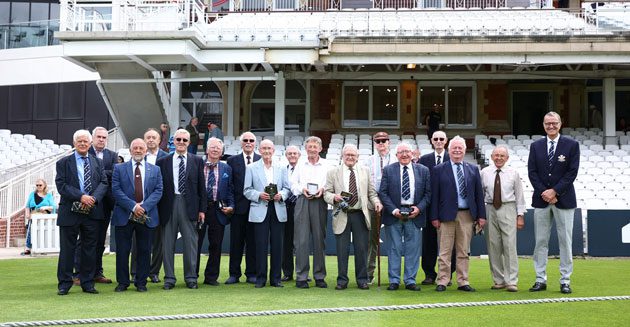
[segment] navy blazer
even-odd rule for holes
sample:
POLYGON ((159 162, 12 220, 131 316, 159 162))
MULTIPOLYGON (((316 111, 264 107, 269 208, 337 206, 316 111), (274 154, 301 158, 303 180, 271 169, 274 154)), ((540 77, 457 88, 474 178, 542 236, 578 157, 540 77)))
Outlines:
MULTIPOLYGON (((244 195, 244 183, 246 171, 246 164, 242 153, 240 153, 229 157, 226 161, 228 165, 232 168, 232 179, 234 190, 235 210, 235 214, 244 215, 249 213, 250 202, 244 195)), ((252 163, 257 161, 262 157, 254 152, 252 163)))
MULTIPOLYGON (((435 152, 431 152, 433 153, 426 154, 422 156, 421 157, 419 163, 427 167, 429 169, 430 173, 436 165, 435 162, 435 152)), ((450 160, 450 158, 447 151, 446 150, 443 152, 443 156, 441 162, 443 163, 450 160)))
MULTIPOLYGON (((186 167, 186 191, 184 196, 186 203, 186 209, 189 220, 196 221, 200 212, 206 212, 207 208, 207 193, 205 183, 205 178, 203 168, 204 163, 202 158, 187 152, 186 167)), ((165 226, 172 216, 173 207, 173 203, 175 196, 174 185, 173 158, 176 153, 173 153, 156 161, 156 165, 160 168, 163 180, 163 194, 158 204, 158 208, 160 220, 160 225, 165 226)))
POLYGON ((537 208, 545 208, 549 204, 543 200, 541 195, 545 190, 553 188, 556 192, 558 201, 555 205, 559 208, 564 209, 577 208, 576 194, 573 184, 578 173, 579 167, 580 150, 578 142, 570 138, 561 135, 557 143, 551 167, 548 162, 547 141, 547 137, 542 138, 533 142, 530 146, 528 165, 528 173, 529 179, 534 189, 532 197, 532 207, 537 208))
MULTIPOLYGON (((234 200, 232 178, 233 173, 231 167, 225 163, 218 161, 218 176, 219 174, 217 193, 217 201, 221 201, 229 207, 234 208, 235 205, 234 200)), ((229 217, 225 214, 216 206, 215 208, 217 220, 223 225, 228 225, 230 221, 229 217)), ((212 200, 210 194, 208 194, 208 200, 212 200)), ((208 210, 212 210, 214 208, 208 208, 208 210)), ((206 188, 207 186, 207 179, 206 181, 206 188)))
MULTIPOLYGON (((134 180, 135 162, 132 160, 115 166, 112 179, 112 193, 115 200, 115 205, 112 217, 112 224, 115 226, 126 226, 129 220, 130 215, 136 205, 134 180)), ((144 199, 141 206, 150 218, 146 225, 151 228, 158 226, 159 220, 157 205, 162 196, 163 184, 160 168, 145 161, 145 174, 143 191, 144 199)))
MULTIPOLYGON (((112 194, 112 179, 113 167, 117 164, 118 154, 106 148, 103 151, 103 160, 102 158, 103 166, 103 171, 107 177, 108 183, 108 190, 106 196, 104 200, 104 210, 108 213, 111 211, 114 205, 114 200, 112 194)), ((91 146, 88 151, 92 155, 96 156, 95 148, 91 146)))
POLYGON ((91 170, 91 182, 93 190, 88 194, 96 198, 96 206, 91 211, 89 215, 85 215, 71 211, 72 202, 79 201, 84 194, 81 190, 76 161, 74 152, 56 162, 56 175, 55 182, 57 190, 60 195, 60 201, 58 211, 57 226, 73 226, 79 221, 85 218, 99 220, 104 220, 103 207, 103 200, 107 192, 108 187, 107 177, 103 170, 103 164, 101 160, 90 154, 88 154, 91 170))
MULTIPOLYGON (((458 210, 458 201, 457 188, 451 161, 450 160, 434 167, 431 175, 432 199, 431 201, 430 220, 451 221, 455 221, 458 210)), ((463 161, 463 167, 466 183, 466 187, 467 195, 466 200, 470 210, 471 215, 474 220, 481 218, 486 219, 486 214, 484 200, 484 196, 479 169, 476 166, 463 161)))
MULTIPOLYGON (((396 209, 401 207, 401 185, 400 164, 397 162, 384 167, 379 192, 378 190, 379 197, 384 207, 382 212, 383 224, 390 225, 400 220, 391 213, 396 209)), ((427 215, 425 215, 431 199, 430 177, 429 169, 421 164, 411 164, 414 174, 414 196, 413 203, 420 210, 420 214, 413 221, 418 228, 424 227, 427 215)))

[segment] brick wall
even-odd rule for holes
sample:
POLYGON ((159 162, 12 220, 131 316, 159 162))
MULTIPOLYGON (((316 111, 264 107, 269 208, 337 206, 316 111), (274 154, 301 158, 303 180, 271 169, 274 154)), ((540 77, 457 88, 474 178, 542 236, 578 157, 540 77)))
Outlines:
MULTIPOLYGON (((26 230, 24 222, 24 212, 22 211, 12 217, 11 222, 11 233, 9 243, 10 246, 17 246, 17 239, 24 239, 25 237, 26 230)), ((6 247, 6 243, 7 225, 8 219, 3 217, 0 221, 0 248, 6 247)))

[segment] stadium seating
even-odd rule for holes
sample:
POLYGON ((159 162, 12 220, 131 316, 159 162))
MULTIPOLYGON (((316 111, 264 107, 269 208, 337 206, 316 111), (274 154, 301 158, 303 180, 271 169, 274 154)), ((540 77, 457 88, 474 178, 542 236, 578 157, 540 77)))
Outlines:
POLYGON ((10 169, 33 163, 37 161, 70 149, 71 145, 59 145, 48 139, 37 139, 36 135, 12 133, 7 129, 0 129, 0 171, 4 171, 10 169))

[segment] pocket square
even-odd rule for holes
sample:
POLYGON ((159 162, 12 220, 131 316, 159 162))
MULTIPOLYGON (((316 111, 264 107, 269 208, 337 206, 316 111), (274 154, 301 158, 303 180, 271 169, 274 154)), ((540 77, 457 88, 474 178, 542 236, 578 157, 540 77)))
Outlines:
POLYGON ((222 176, 222 178, 229 178, 229 175, 226 173, 225 172, 222 176))

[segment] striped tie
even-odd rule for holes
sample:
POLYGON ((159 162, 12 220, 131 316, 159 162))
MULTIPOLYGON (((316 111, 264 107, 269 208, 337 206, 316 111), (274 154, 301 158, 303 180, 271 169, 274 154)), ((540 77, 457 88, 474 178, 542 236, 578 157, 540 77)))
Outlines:
POLYGON ((89 159, 86 155, 86 157, 82 157, 82 158, 84 162, 84 191, 86 194, 90 194, 92 190, 91 179, 91 172, 89 159))
POLYGON ((215 171, 215 167, 218 165, 215 163, 208 163, 208 176, 207 189, 208 199, 215 200, 215 186, 216 182, 215 171))
POLYGON ((548 163, 551 168, 553 162, 553 158, 555 153, 554 141, 550 141, 550 143, 548 155, 548 163))
POLYGON ((184 157, 183 155, 179 155, 180 162, 179 163, 178 187, 178 190, 180 194, 184 195, 185 193, 185 188, 186 174, 184 161, 184 157))
POLYGON ((410 182, 409 178, 408 167, 404 165, 403 169, 402 182, 402 191, 401 196, 402 194, 402 199, 407 200, 411 199, 410 198, 410 182))
POLYGON ((465 199, 467 194, 466 189, 466 185, 462 168, 462 164, 460 163, 456 163, 457 167, 457 176, 460 196, 465 199))
POLYGON ((348 202, 349 206, 352 207, 356 205, 358 201, 356 178, 355 173, 352 167, 349 167, 350 172, 349 181, 349 192, 352 193, 352 196, 348 202))

